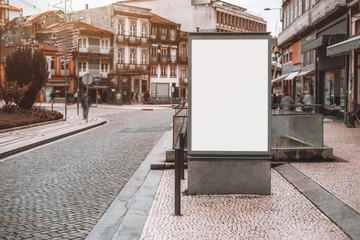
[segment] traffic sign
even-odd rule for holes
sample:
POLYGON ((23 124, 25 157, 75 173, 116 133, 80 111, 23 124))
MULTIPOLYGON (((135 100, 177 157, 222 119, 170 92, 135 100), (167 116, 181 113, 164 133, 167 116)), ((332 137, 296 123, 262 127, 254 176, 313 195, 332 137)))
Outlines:
POLYGON ((86 85, 88 85, 92 83, 93 81, 93 77, 89 74, 85 74, 82 79, 82 82, 86 85))
POLYGON ((99 84, 101 80, 99 76, 97 76, 94 78, 94 82, 98 84, 98 82, 99 84))

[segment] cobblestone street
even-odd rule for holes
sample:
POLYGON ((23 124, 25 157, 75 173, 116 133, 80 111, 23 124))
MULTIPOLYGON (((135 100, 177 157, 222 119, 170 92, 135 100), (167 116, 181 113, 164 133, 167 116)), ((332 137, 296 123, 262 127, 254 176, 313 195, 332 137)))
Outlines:
MULTIPOLYGON (((141 108, 135 110, 120 108, 90 108, 90 115, 97 116, 108 120, 109 124, 87 132, 49 144, 0 163, 0 239, 84 239, 140 164, 163 134, 165 127, 169 127, 173 113, 172 109, 166 108, 153 109, 156 111, 141 111, 141 108)), ((70 114, 76 114, 76 108, 73 106, 68 109, 70 114)))

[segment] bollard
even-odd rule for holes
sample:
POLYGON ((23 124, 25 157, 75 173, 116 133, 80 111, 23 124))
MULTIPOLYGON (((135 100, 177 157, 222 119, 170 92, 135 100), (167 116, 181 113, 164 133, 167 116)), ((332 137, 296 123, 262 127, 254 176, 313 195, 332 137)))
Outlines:
POLYGON ((183 179, 184 179, 184 134, 182 133, 180 133, 180 161, 180 178, 183 179))
POLYGON ((181 195, 180 168, 180 158, 181 150, 179 149, 175 149, 175 215, 180 216, 181 214, 181 200, 180 202, 181 195))

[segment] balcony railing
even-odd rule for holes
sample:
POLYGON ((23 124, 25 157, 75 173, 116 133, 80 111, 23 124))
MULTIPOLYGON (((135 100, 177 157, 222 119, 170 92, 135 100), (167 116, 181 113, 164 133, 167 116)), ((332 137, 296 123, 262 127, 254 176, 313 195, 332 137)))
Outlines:
POLYGON ((155 41, 172 42, 178 41, 180 40, 180 36, 178 35, 174 36, 162 35, 157 34, 159 35, 150 35, 150 39, 154 42, 155 41))
POLYGON ((117 72, 149 72, 149 65, 145 64, 117 64, 116 69, 117 72))
POLYGON ((80 53, 96 53, 105 54, 109 54, 113 51, 113 47, 105 48, 100 48, 100 46, 98 45, 90 45, 90 46, 86 48, 80 47, 79 50, 80 53))
POLYGON ((117 35, 116 39, 117 43, 130 44, 137 45, 144 44, 148 44, 149 40, 149 37, 145 37, 141 36, 142 37, 137 36, 123 35, 117 35))

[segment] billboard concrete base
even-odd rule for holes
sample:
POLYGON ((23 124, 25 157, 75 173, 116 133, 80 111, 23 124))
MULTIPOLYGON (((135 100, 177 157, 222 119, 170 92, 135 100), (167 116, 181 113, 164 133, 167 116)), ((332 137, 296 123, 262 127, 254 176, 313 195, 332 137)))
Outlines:
POLYGON ((246 194, 267 195, 271 195, 271 170, 270 161, 258 160, 210 159, 212 160, 202 159, 197 159, 195 160, 189 159, 188 184, 188 188, 189 194, 209 195, 212 194, 246 194))

